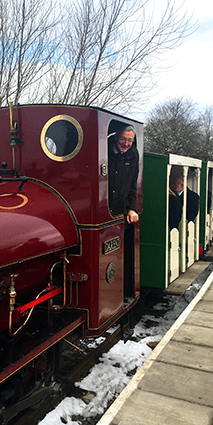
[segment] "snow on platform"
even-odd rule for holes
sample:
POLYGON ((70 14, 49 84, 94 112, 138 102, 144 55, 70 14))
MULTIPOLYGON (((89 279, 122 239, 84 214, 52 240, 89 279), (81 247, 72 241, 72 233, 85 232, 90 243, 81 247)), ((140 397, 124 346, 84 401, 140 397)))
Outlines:
POLYGON ((213 272, 212 272, 196 296, 165 335, 120 395, 96 425, 125 425, 129 424, 140 425, 213 425, 213 272))

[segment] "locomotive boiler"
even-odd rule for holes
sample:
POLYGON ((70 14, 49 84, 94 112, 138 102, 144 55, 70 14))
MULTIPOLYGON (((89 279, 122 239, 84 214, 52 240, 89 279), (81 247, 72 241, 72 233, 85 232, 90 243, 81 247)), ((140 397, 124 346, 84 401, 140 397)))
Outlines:
POLYGON ((7 390, 10 380, 20 374, 29 377, 33 373, 41 374, 41 366, 29 370, 30 365, 46 352, 51 350, 57 343, 76 328, 81 327, 84 336, 98 336, 123 315, 138 301, 140 291, 139 250, 139 223, 134 226, 131 250, 134 254, 125 260, 129 263, 130 274, 125 277, 124 266, 124 219, 122 215, 115 217, 111 216, 108 201, 108 143, 113 134, 122 126, 132 124, 136 131, 135 142, 140 156, 138 186, 138 213, 142 210, 143 125, 139 122, 98 108, 62 105, 35 105, 13 106, 2 108, 0 112, 1 165, 0 174, 0 351, 0 404, 5 405, 10 397, 7 390))

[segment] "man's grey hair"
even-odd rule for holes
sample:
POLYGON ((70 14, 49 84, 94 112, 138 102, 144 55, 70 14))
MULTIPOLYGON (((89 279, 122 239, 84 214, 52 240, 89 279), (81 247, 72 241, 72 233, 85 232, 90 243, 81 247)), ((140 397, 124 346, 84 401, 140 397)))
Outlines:
POLYGON ((126 126, 119 128, 116 132, 116 136, 117 140, 118 140, 123 132, 124 131, 133 131, 134 133, 134 137, 135 135, 135 130, 133 126, 131 125, 126 125, 126 126))

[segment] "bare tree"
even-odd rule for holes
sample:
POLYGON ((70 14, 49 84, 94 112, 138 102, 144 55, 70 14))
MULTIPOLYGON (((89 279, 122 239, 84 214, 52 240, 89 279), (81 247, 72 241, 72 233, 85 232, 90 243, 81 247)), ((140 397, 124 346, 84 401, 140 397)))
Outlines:
POLYGON ((152 71, 154 63, 165 52, 178 46, 190 30, 190 20, 185 13, 182 13, 182 6, 175 9, 175 0, 167 0, 165 8, 159 16, 155 16, 155 9, 150 8, 153 0, 80 0, 76 2, 70 0, 66 5, 66 12, 67 20, 62 22, 60 28, 63 34, 61 47, 61 61, 56 64, 51 61, 49 70, 42 82, 43 91, 40 97, 40 101, 93 105, 112 109, 123 113, 146 100, 149 91, 153 86, 152 71))
POLYGON ((200 119, 203 136, 202 143, 202 159, 206 161, 210 161, 209 160, 213 161, 213 106, 205 108, 204 112, 200 113, 200 119))
POLYGON ((0 105, 6 104, 12 99, 16 104, 22 95, 28 91, 30 86, 39 78, 43 75, 45 69, 45 65, 51 61, 55 55, 56 50, 58 43, 53 33, 60 20, 53 15, 56 10, 56 6, 51 2, 46 2, 43 0, 0 0, 0 105))
POLYGON ((147 100, 149 90, 153 88, 153 68, 156 60, 163 58, 162 54, 178 46, 190 32, 190 21, 182 6, 175 7, 175 0, 165 0, 165 6, 161 13, 156 14, 153 0, 63 0, 59 3, 54 3, 50 0, 0 0, 0 105, 7 104, 9 100, 25 103, 39 102, 68 103, 97 106, 111 109, 121 113, 125 113, 147 100))
POLYGON ((166 154, 170 153, 192 157, 198 158, 202 158, 202 145, 203 135, 202 128, 195 104, 190 100, 180 97, 168 101, 155 107, 153 111, 152 110, 145 126, 145 150, 151 152, 166 154))

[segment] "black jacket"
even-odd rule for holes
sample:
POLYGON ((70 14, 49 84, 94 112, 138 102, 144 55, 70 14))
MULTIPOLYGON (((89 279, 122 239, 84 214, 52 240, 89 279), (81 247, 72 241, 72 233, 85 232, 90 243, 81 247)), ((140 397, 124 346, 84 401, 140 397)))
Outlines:
MULTIPOLYGON (((183 192, 179 197, 178 194, 174 191, 170 191, 169 196, 169 226, 171 231, 174 228, 178 228, 179 224, 181 220, 182 213, 183 199, 183 192)), ((186 217, 188 221, 188 222, 193 221, 194 221, 198 213, 199 209, 199 202, 200 198, 198 194, 187 187, 187 198, 186 217)))
POLYGON ((177 228, 178 229, 179 224, 181 220, 182 212, 182 207, 183 199, 174 192, 176 191, 169 191, 169 226, 171 231, 173 228, 177 228))
MULTIPOLYGON (((187 202, 186 217, 188 221, 188 222, 193 221, 194 221, 198 213, 199 209, 199 202, 200 198, 198 194, 187 187, 187 202)), ((183 199, 183 193, 181 196, 182 198, 183 199)), ((182 199, 182 203, 183 201, 182 199)))
POLYGON ((138 165, 139 161, 139 155, 137 150, 134 145, 125 153, 115 153, 115 148, 112 147, 116 145, 110 145, 109 150, 108 172, 109 188, 109 207, 112 215, 114 216, 122 214, 127 215, 129 210, 133 210, 137 212, 137 182, 139 167, 138 165))

